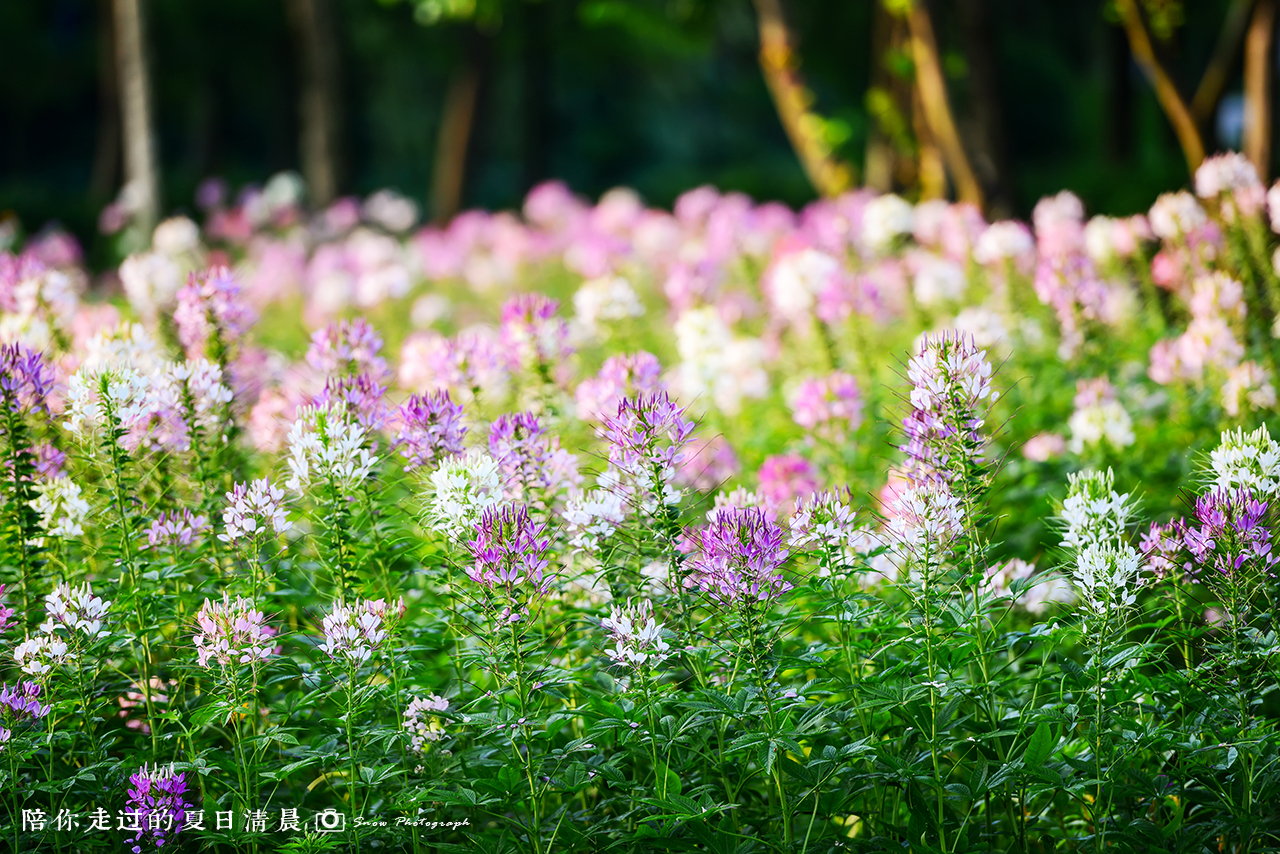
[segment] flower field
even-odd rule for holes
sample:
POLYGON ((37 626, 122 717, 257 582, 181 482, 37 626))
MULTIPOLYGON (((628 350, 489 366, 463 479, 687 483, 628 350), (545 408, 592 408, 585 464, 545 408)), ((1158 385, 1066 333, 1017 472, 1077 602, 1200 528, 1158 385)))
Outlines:
POLYGON ((104 287, 93 288, 74 241, 49 231, 0 258, 0 451, 4 459, 0 682, 0 836, 14 852, 217 851, 1264 852, 1280 847, 1280 716, 1274 499, 1280 484, 1276 378, 1280 357, 1280 185, 1268 192, 1242 156, 1221 154, 1198 168, 1193 190, 1161 195, 1144 215, 1090 218, 1070 192, 1040 201, 1030 224, 985 221, 974 207, 852 192, 798 211, 700 187, 663 212, 618 189, 590 205, 556 183, 535 188, 519 214, 467 212, 444 227, 416 228, 413 204, 387 191, 308 213, 287 177, 230 198, 219 184, 201 187, 199 219, 167 219, 104 287))

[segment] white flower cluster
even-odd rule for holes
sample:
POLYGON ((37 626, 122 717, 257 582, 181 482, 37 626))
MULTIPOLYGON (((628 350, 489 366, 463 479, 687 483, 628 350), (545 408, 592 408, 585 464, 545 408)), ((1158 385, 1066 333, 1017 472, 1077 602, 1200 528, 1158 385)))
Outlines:
POLYGON ((430 476, 431 493, 427 511, 427 519, 432 529, 456 541, 471 533, 472 526, 487 509, 498 504, 502 497, 502 484, 498 464, 492 457, 481 451, 472 449, 462 456, 445 460, 430 476))
POLYGON ((597 488, 576 492, 567 500, 562 516, 567 526, 571 546, 577 550, 595 553, 599 551, 601 542, 611 537, 625 520, 627 513, 627 498, 617 484, 618 474, 613 468, 602 473, 597 480, 597 488))
POLYGON ((677 348, 681 361, 677 371, 676 380, 680 396, 686 403, 706 405, 707 397, 723 414, 732 415, 739 413, 744 398, 762 398, 768 393, 769 379, 763 367, 764 345, 759 339, 735 336, 714 307, 701 307, 682 312, 674 326, 677 348))
POLYGON ((357 667, 367 661, 382 647, 388 636, 391 621, 404 612, 403 598, 395 605, 391 605, 385 599, 373 600, 359 600, 351 606, 339 600, 322 621, 322 631, 325 639, 319 648, 332 658, 357 667))
POLYGON ((41 632, 51 635, 60 627, 73 634, 79 632, 91 639, 106 635, 108 631, 104 627, 104 621, 111 604, 94 595, 89 583, 85 583, 74 589, 68 584, 62 582, 46 598, 47 619, 40 627, 41 632))
POLYGON ((167 364, 164 375, 178 390, 185 389, 191 399, 192 411, 187 414, 196 424, 210 431, 218 432, 228 404, 232 401, 232 392, 222 381, 222 368, 204 358, 167 364))
POLYGON ((839 261, 829 254, 810 247, 785 254, 778 258, 768 275, 766 289, 774 308, 793 323, 807 321, 810 317, 817 297, 831 281, 843 275, 843 269, 839 261))
POLYGON ((65 640, 55 635, 40 634, 31 636, 16 647, 13 653, 15 664, 25 673, 38 677, 48 673, 55 665, 59 665, 74 659, 75 655, 71 652, 65 640))
POLYGON ((1210 463, 1214 486, 1219 489, 1247 488, 1263 495, 1273 495, 1280 484, 1280 446, 1271 437, 1266 427, 1262 426, 1247 435, 1242 428, 1222 433, 1220 444, 1210 453, 1210 463))
POLYGON ((1114 545, 1123 539, 1133 508, 1128 504, 1129 494, 1119 495, 1114 488, 1114 473, 1109 469, 1104 473, 1093 470, 1070 474, 1068 492, 1060 517, 1064 525, 1062 547, 1077 550, 1100 545, 1114 545))
POLYGON ((378 459, 365 448, 366 430, 348 416, 344 409, 336 405, 301 407, 288 436, 290 477, 285 486, 292 491, 299 492, 316 481, 330 480, 348 490, 369 477, 378 459))
POLYGON ((405 728, 410 732, 411 749, 419 754, 426 753, 428 742, 436 742, 443 738, 445 731, 438 714, 449 709, 448 699, 430 693, 426 698, 417 697, 412 700, 403 715, 405 728))
POLYGON ((1141 557, 1131 546, 1108 544, 1104 545, 1092 544, 1081 549, 1072 568, 1072 577, 1086 607, 1097 615, 1103 617, 1116 610, 1130 607, 1136 603, 1136 590, 1142 583, 1141 573, 1143 566, 1141 557))
POLYGON ((109 409, 115 423, 128 424, 140 419, 147 410, 151 399, 151 380, 130 367, 114 367, 101 370, 82 366, 69 380, 66 401, 67 420, 63 426, 79 438, 90 437, 96 428, 103 426, 109 409))
POLYGON ((1232 368, 1222 388, 1223 407, 1227 414, 1233 418, 1238 417, 1244 408, 1255 411, 1276 409, 1277 397, 1270 370, 1254 361, 1246 361, 1232 368))
MULTIPOLYGON (((39 516, 39 525, 48 535, 58 537, 77 537, 83 535, 83 523, 90 509, 88 502, 83 498, 81 487, 66 476, 37 482, 33 485, 38 496, 31 501, 31 506, 39 516)), ((43 546, 43 537, 37 537, 31 545, 43 546)))
POLYGON ((918 485, 904 487, 895 494, 889 513, 890 518, 885 528, 891 541, 915 557, 923 550, 937 547, 941 549, 965 533, 965 518, 960 498, 952 493, 946 486, 929 482, 918 485))
POLYGON ((610 640, 615 646, 607 651, 608 656, 619 664, 637 669, 646 666, 655 667, 669 656, 670 645, 663 639, 664 625, 657 622, 652 613, 652 604, 648 599, 640 603, 622 608, 613 606, 610 616, 601 620, 601 626, 610 633, 610 640))
MULTIPOLYGON (((859 583, 866 588, 895 573, 891 558, 887 553, 875 554, 884 544, 878 536, 867 528, 856 525, 856 511, 836 494, 826 491, 813 494, 808 500, 797 498, 795 513, 791 516, 788 546, 793 551, 822 551, 833 558, 837 570, 866 565, 871 571, 859 574, 859 583)), ((823 562, 818 571, 818 577, 829 577, 834 569, 827 560, 823 562)))
POLYGON ((1149 210, 1149 219, 1152 231, 1157 237, 1170 240, 1199 228, 1207 222, 1207 214, 1194 196, 1185 191, 1161 194, 1149 210))
POLYGON ((593 336, 602 332, 600 321, 616 321, 631 317, 638 317, 644 314, 644 308, 636 292, 628 280, 622 277, 605 276, 587 281, 578 289, 573 298, 576 320, 586 332, 593 336))

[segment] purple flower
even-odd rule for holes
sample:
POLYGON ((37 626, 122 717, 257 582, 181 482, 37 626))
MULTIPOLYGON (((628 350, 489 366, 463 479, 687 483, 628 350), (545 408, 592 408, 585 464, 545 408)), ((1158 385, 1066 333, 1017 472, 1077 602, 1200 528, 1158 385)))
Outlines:
POLYGON ((63 468, 66 462, 66 454, 51 444, 39 444, 31 450, 35 459, 34 465, 37 478, 43 480, 53 480, 63 475, 63 468))
POLYGON ((815 431, 834 440, 841 438, 849 431, 856 431, 862 422, 862 399, 856 379, 847 373, 836 372, 824 377, 806 379, 799 384, 789 401, 795 422, 805 429, 815 431))
POLYGON ((907 441, 900 448, 909 458, 908 475, 913 482, 940 481, 949 484, 965 476, 971 467, 982 463, 982 426, 984 422, 984 401, 995 399, 996 393, 991 390, 991 366, 984 353, 969 336, 959 333, 944 333, 939 336, 925 336, 919 352, 909 360, 908 377, 913 386, 910 396, 912 410, 904 419, 903 428, 907 441))
POLYGON ((186 286, 178 292, 174 318, 180 342, 190 358, 197 358, 205 354, 211 341, 216 349, 223 348, 240 339, 256 319, 253 312, 228 268, 215 265, 199 275, 192 273, 186 286))
POLYGON ((1139 547, 1153 576, 1158 579, 1173 576, 1179 566, 1193 577, 1192 564, 1188 561, 1182 561, 1186 551, 1184 543, 1187 529, 1186 521, 1182 519, 1162 525, 1157 523, 1152 524, 1147 534, 1142 538, 1139 547))
POLYGON ((227 543, 245 537, 254 537, 269 530, 277 534, 285 532, 293 526, 286 518, 284 502, 285 494, 283 489, 271 485, 267 478, 262 478, 250 484, 236 483, 232 491, 225 494, 228 504, 223 513, 223 520, 227 531, 218 538, 227 543))
POLYGON ((606 360, 596 377, 582 381, 576 390, 577 411, 580 419, 591 422, 603 422, 607 417, 616 413, 620 402, 625 398, 655 393, 666 388, 661 380, 661 366, 656 356, 642 351, 629 355, 615 355, 606 360))
POLYGON ((326 407, 333 403, 341 403, 355 420, 370 433, 380 432, 387 423, 390 413, 385 401, 385 386, 365 372, 351 376, 330 376, 326 381, 325 387, 312 401, 313 406, 326 407))
MULTIPOLYGON (((6 606, 0 601, 0 632, 4 632, 13 624, 11 621, 15 612, 13 608, 6 606)), ((5 588, 5 584, 0 584, 0 597, 4 595, 5 588)))
POLYGON ((453 403, 447 390, 423 395, 413 395, 397 409, 393 417, 398 434, 394 444, 406 460, 405 471, 411 471, 422 466, 431 466, 442 459, 460 455, 464 449, 462 443, 468 429, 463 420, 463 406, 453 403))
POLYGON ((767 603, 778 598, 793 586, 778 570, 789 554, 782 545, 784 534, 782 529, 758 508, 725 507, 713 515, 707 525, 693 533, 696 550, 689 563, 690 573, 685 581, 685 585, 706 593, 714 602, 730 608, 743 608, 754 602, 767 603))
POLYGON ((467 569, 467 576, 493 594, 501 592, 508 601, 502 617, 512 623, 528 612, 527 602, 540 598, 549 591, 553 576, 546 572, 549 562, 547 554, 550 543, 545 524, 533 522, 525 506, 508 505, 486 509, 474 527, 475 535, 467 545, 475 563, 467 569))
POLYGON ((1195 524, 1187 524, 1184 535, 1184 542, 1197 566, 1214 570, 1205 580, 1211 583, 1226 578, 1256 578, 1276 575, 1272 568, 1279 558, 1272 552, 1271 529, 1264 523, 1268 510, 1268 502, 1256 499, 1248 489, 1214 490, 1196 499, 1194 514, 1195 524))
POLYGON ((332 322, 324 329, 313 333, 310 346, 306 354, 306 361, 316 370, 328 376, 365 374, 376 384, 386 383, 392 376, 386 360, 379 355, 384 342, 371 325, 362 318, 332 322))
POLYGON ((0 404, 15 412, 47 412, 47 397, 54 383, 54 370, 46 363, 42 354, 20 343, 0 345, 0 404))
POLYGON ((175 773, 172 764, 166 770, 158 766, 149 770, 145 764, 131 776, 126 815, 136 817, 133 853, 140 854, 144 838, 151 842, 147 847, 162 848, 183 830, 187 812, 193 806, 187 795, 187 785, 184 773, 175 773))
POLYGON ((162 513, 147 530, 148 547, 155 548, 162 546, 185 547, 191 546, 199 536, 209 529, 206 518, 202 515, 195 515, 187 508, 180 512, 176 511, 162 513))
POLYGON ((489 450, 508 484, 518 486, 544 485, 546 463, 550 456, 549 439, 537 416, 530 412, 503 414, 491 426, 489 434, 489 450))
POLYGON ((12 724, 44 718, 50 712, 50 705, 41 705, 38 699, 42 692, 41 685, 32 681, 25 681, 12 687, 5 685, 0 686, 0 717, 7 723, 12 724))
POLYGON ((504 303, 501 314, 501 335, 503 344, 506 349, 508 362, 512 370, 535 369, 547 371, 572 352, 568 344, 568 325, 563 319, 555 316, 559 303, 541 293, 516 294, 504 303))

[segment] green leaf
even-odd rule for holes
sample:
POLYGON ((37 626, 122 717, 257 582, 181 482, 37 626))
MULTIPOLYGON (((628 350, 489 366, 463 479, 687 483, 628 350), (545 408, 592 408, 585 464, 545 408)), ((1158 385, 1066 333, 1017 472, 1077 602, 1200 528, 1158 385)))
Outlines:
POLYGON ((1052 752, 1056 741, 1052 729, 1047 721, 1042 721, 1031 735, 1024 754, 1024 764, 1029 768, 1037 768, 1043 764, 1052 752))
POLYGON ((682 793, 682 784, 679 775, 674 772, 666 763, 659 761, 656 770, 656 774, 659 786, 659 792, 665 792, 667 796, 678 795, 682 793))

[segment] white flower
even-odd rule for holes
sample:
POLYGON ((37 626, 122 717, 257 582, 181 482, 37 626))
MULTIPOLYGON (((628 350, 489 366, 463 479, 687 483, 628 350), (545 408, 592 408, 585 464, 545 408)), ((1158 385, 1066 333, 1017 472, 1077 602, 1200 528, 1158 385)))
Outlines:
MULTIPOLYGON (((568 499, 562 514, 568 530, 570 545, 579 550, 594 552, 599 550, 601 541, 608 539, 626 519, 626 498, 620 489, 607 487, 577 492, 568 499)), ((607 479, 603 474, 601 480, 607 479)))
POLYGON ((422 753, 426 751, 428 742, 439 741, 445 734, 444 728, 437 713, 449 710, 449 704, 447 699, 430 693, 426 698, 417 697, 412 700, 403 714, 405 728, 411 733, 411 747, 415 752, 422 753))
POLYGON ((1247 361, 1242 363, 1231 370, 1222 388, 1223 409, 1233 418, 1238 417, 1242 408, 1242 402, 1247 404, 1248 410, 1261 410, 1274 409, 1277 402, 1276 392, 1270 371, 1255 361, 1247 361))
MULTIPOLYGON (((128 256, 119 268, 119 276, 127 299, 138 315, 150 321, 162 310, 172 306, 183 283, 183 269, 170 255, 180 253, 158 252, 136 253, 128 256)), ((157 227, 156 237, 161 237, 161 229, 168 221, 157 227)))
MULTIPOLYGON (((77 537, 83 535, 83 522, 89 511, 89 503, 81 496, 81 488, 68 477, 60 477, 35 483, 34 488, 38 495, 31 501, 31 506, 39 516, 38 524, 49 536, 64 537, 77 537)), ((32 545, 41 546, 44 540, 40 536, 32 545)))
POLYGON ((920 255, 917 264, 917 268, 913 281, 913 291, 915 298, 920 305, 930 307, 943 303, 954 303, 962 298, 967 288, 968 283, 965 271, 961 266, 952 261, 934 255, 920 255))
POLYGON ((1149 211, 1149 219, 1152 231, 1157 237, 1168 240, 1194 230, 1207 223, 1207 215, 1194 196, 1184 190, 1174 193, 1166 193, 1159 196, 1149 211))
POLYGON ((916 486, 908 486, 896 492, 889 513, 890 517, 886 529, 891 539, 907 551, 914 554, 923 549, 942 549, 965 533, 965 520, 960 498, 943 485, 927 483, 916 486))
POLYGON ((1118 451, 1133 444, 1135 440, 1131 417, 1117 400, 1105 400, 1076 410, 1068 421, 1068 426, 1071 431, 1070 449, 1073 453, 1080 454, 1086 446, 1095 445, 1105 441, 1118 451))
POLYGON ((429 477, 431 493, 427 513, 427 521, 434 530, 458 541, 471 532, 472 526, 487 509, 498 504, 502 496, 502 485, 498 464, 492 457, 481 451, 472 449, 462 456, 445 460, 429 477))
POLYGON ((1133 508, 1128 504, 1129 494, 1118 495, 1114 489, 1114 473, 1109 469, 1104 473, 1093 470, 1070 474, 1068 493, 1060 517, 1065 526, 1061 546, 1078 550, 1091 546, 1119 543, 1124 536, 1133 508))
POLYGON ((115 367, 102 371, 81 367, 69 380, 66 401, 67 420, 63 426, 79 438, 89 437, 97 427, 103 426, 109 409, 117 425, 128 425, 141 418, 148 409, 151 402, 151 380, 132 369, 115 367))
POLYGON ((236 484, 231 492, 225 493, 229 503, 223 513, 223 520, 227 531, 217 536, 223 542, 230 542, 245 537, 251 537, 268 529, 279 535, 293 527, 285 515, 284 503, 285 491, 279 487, 272 486, 266 477, 247 485, 242 483, 236 484))
POLYGON ((74 654, 69 652, 67 643, 62 639, 53 635, 34 635, 18 645, 14 650, 14 661, 23 672, 35 676, 41 676, 49 672, 55 664, 61 664, 74 658, 74 654))
POLYGON ((740 411, 743 398, 761 398, 768 392, 769 380, 764 367, 764 345, 759 339, 735 337, 714 307, 703 307, 683 312, 675 323, 677 349, 682 360, 677 371, 677 385, 682 399, 687 403, 698 402, 705 406, 707 397, 725 414, 734 415, 740 411))
POLYGON ((665 626, 657 622, 652 613, 652 604, 648 599, 636 605, 629 605, 625 608, 613 606, 610 616, 601 620, 601 626, 610 633, 610 638, 615 647, 606 651, 610 658, 622 665, 631 667, 656 666, 668 657, 670 646, 663 637, 665 626))
POLYGON ((577 321, 592 335, 600 333, 600 321, 613 321, 644 315, 644 308, 629 281, 621 277, 599 277, 585 282, 574 295, 573 301, 577 321))
POLYGON ((1266 495, 1274 494, 1280 484, 1280 446, 1272 439, 1264 425, 1251 433, 1245 435, 1243 428, 1222 433, 1220 445, 1210 453, 1210 463, 1215 487, 1219 489, 1230 489, 1244 487, 1266 495))
POLYGON ((912 231, 914 214, 912 206, 897 195, 885 194, 871 200, 864 209, 862 227, 862 243, 873 252, 879 252, 888 248, 894 239, 912 231))
POLYGON ((973 251, 974 260, 981 265, 991 265, 1007 259, 1012 259, 1032 254, 1036 246, 1030 230, 1023 224, 1015 221, 1001 221, 989 225, 978 238, 973 251))
POLYGON ((1136 601, 1136 588, 1143 584, 1140 574, 1143 567, 1141 556, 1130 546, 1102 545, 1093 544, 1081 549, 1072 568, 1072 577, 1086 606, 1097 615, 1104 615, 1111 609, 1131 607, 1136 601))
POLYGON ((342 407, 334 405, 318 407, 308 406, 301 408, 287 438, 290 453, 289 464, 291 475, 286 484, 287 489, 297 492, 318 480, 332 480, 347 490, 365 480, 371 473, 377 460, 364 446, 366 435, 365 429, 349 417, 342 407))
POLYGON ((91 639, 108 634, 103 624, 111 604, 94 595, 90 585, 86 583, 75 589, 67 583, 58 584, 46 598, 47 619, 40 627, 41 632, 52 636, 57 628, 64 628, 73 633, 81 632, 91 639))
POLYGON ((803 321, 809 317, 818 294, 834 279, 838 278, 843 272, 840 262, 829 254, 813 248, 806 248, 782 255, 774 264, 769 274, 767 292, 775 309, 792 322, 803 321))

